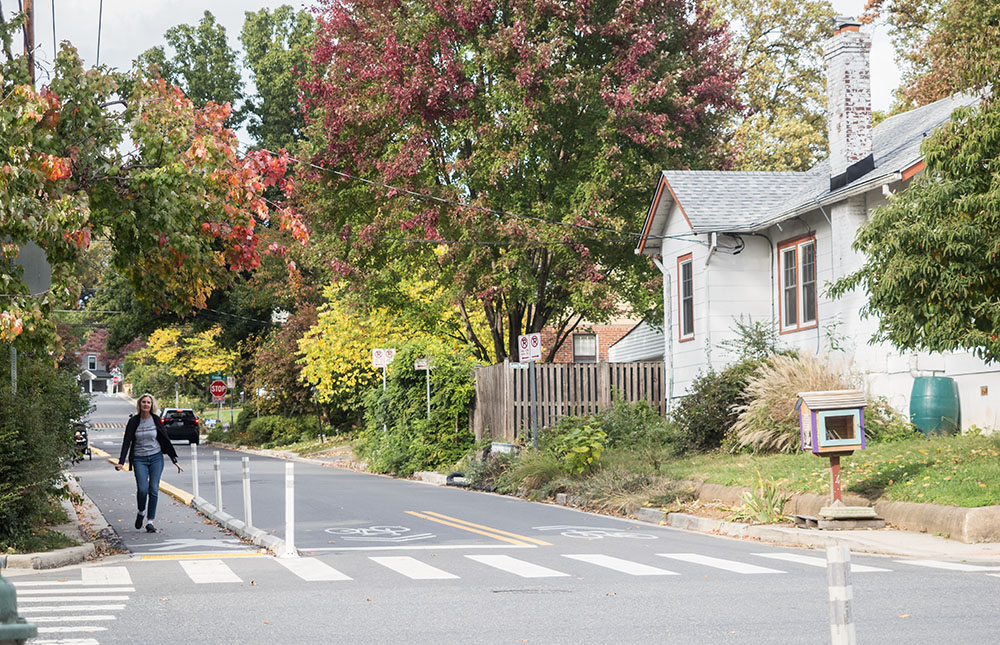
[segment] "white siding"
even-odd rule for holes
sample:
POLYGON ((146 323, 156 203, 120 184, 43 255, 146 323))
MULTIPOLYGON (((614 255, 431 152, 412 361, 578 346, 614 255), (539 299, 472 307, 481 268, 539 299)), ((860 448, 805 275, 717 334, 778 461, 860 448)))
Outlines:
POLYGON ((608 362, 663 361, 664 347, 663 332, 662 327, 652 326, 644 321, 634 328, 625 336, 608 349, 608 362))

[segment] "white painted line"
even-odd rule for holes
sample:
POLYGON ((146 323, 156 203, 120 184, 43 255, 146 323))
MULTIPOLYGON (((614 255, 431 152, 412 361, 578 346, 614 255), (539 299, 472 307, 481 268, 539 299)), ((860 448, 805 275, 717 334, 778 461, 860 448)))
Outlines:
POLYGON ((37 631, 39 634, 48 633, 64 633, 79 632, 90 633, 102 631, 107 631, 107 627, 93 626, 78 626, 74 627, 38 627, 37 631))
POLYGON ((308 557, 295 559, 277 558, 274 561, 283 566, 300 578, 307 581, 338 581, 353 580, 350 577, 333 568, 317 559, 308 557))
POLYGON ((45 639, 41 640, 35 639, 31 640, 32 645, 99 645, 98 640, 86 638, 82 639, 72 639, 45 639))
POLYGON ((742 574, 765 574, 784 573, 783 571, 739 562, 690 553, 677 553, 673 554, 661 553, 655 555, 672 559, 711 567, 742 574))
POLYGON ((74 605, 62 607, 50 607, 46 606, 26 607, 18 607, 18 613, 45 612, 60 612, 93 611, 103 611, 124 610, 125 604, 113 604, 111 605, 74 605))
POLYGON ((567 578, 568 574, 510 557, 506 555, 466 555, 467 558, 498 569, 526 578, 563 577, 567 578))
POLYGON ((81 570, 82 584, 89 585, 131 585, 132 581, 129 572, 125 567, 111 566, 99 567, 85 568, 81 570))
POLYGON ((972 565, 963 563, 932 560, 897 560, 894 562, 913 565, 946 570, 969 572, 977 572, 996 571, 997 567, 990 567, 979 565, 972 565))
POLYGON ((563 554, 563 557, 585 562, 631 575, 639 576, 662 575, 680 575, 676 572, 614 557, 598 554, 563 554))
POLYGON ((37 623, 72 622, 91 621, 108 621, 117 619, 112 615, 88 615, 84 616, 40 616, 32 617, 30 622, 37 623))
POLYGON ((96 588, 53 589, 38 589, 30 588, 19 591, 18 596, 56 595, 61 594, 76 594, 99 593, 126 593, 135 591, 134 587, 98 587, 96 588))
POLYGON ((87 596, 44 596, 36 597, 19 595, 18 596, 18 603, 27 602, 82 602, 86 601, 90 602, 97 601, 125 601, 129 600, 129 596, 120 595, 103 596, 99 595, 87 596))
POLYGON ((1000 577, 1000 574, 996 573, 987 573, 986 575, 994 577, 1000 577))
MULTIPOLYGON (((827 564, 825 558, 808 556, 802 554, 788 553, 754 553, 755 556, 785 561, 822 568, 826 568, 827 564)), ((855 573, 872 572, 887 572, 892 570, 851 563, 851 571, 855 573)))
POLYGON ((12 581, 15 587, 19 589, 23 587, 50 586, 78 586, 84 583, 80 580, 49 580, 47 581, 12 581))
POLYGON ((190 560, 178 561, 181 566, 193 582, 199 584, 228 583, 239 583, 243 581, 220 559, 212 560, 190 560))
POLYGON ((399 556, 397 557, 370 557, 371 560, 412 579, 457 579, 457 576, 431 566, 413 558, 406 556, 399 556))
POLYGON ((301 552, 345 551, 350 551, 415 550, 431 550, 462 549, 537 549, 537 545, 491 544, 452 544, 450 545, 416 545, 382 546, 342 547, 324 547, 310 548, 298 547, 301 552))

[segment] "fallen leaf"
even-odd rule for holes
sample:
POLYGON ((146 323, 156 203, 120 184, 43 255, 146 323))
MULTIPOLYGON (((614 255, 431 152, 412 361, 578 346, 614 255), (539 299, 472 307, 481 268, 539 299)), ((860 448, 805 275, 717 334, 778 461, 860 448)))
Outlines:
POLYGON ((268 625, 266 624, 271 624, 267 621, 263 621, 263 624, 268 625))
POLYGON ((372 602, 372 599, 370 598, 366 598, 365 601, 368 602, 372 602))
POLYGON ((617 595, 616 592, 610 592, 605 595, 607 596, 615 596, 617 595))
POLYGON ((256 586, 256 582, 253 580, 252 579, 250 583, 251 585, 252 586, 256 586))
POLYGON ((899 618, 909 618, 910 616, 910 614, 902 614, 904 615, 900 615, 899 618))

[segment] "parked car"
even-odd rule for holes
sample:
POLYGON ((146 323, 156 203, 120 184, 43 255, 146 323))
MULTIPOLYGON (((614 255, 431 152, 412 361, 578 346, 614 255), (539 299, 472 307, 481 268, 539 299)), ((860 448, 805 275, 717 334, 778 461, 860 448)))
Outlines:
POLYGON ((161 417, 166 428, 168 436, 172 440, 187 440, 192 444, 198 444, 200 435, 199 421, 192 409, 167 408, 163 410, 161 417))

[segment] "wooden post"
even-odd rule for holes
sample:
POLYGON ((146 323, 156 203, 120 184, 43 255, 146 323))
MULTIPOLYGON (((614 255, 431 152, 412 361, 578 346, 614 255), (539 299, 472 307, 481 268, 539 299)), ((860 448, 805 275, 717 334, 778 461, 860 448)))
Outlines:
POLYGON ((830 457, 831 472, 832 498, 834 503, 838 502, 842 502, 841 484, 840 463, 840 455, 834 455, 830 457))
POLYGON ((34 43, 34 21, 33 0, 24 0, 23 5, 23 10, 25 14, 24 37, 24 51, 32 86, 35 84, 34 43))

